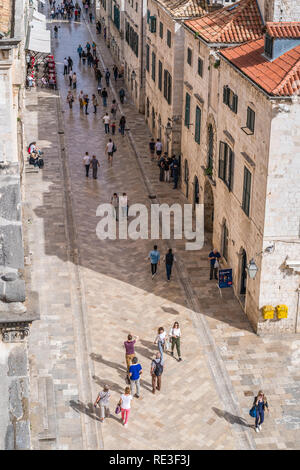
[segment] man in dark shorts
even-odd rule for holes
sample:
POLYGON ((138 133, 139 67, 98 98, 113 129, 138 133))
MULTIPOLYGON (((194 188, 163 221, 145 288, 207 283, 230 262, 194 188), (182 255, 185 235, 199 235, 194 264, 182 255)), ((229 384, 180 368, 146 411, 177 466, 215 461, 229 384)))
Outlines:
POLYGON ((155 148, 155 142, 153 138, 152 138, 150 142, 149 141, 149 146, 150 156, 151 160, 154 160, 155 148))
POLYGON ((162 153, 162 151, 163 147, 161 142, 158 138, 157 141, 155 145, 157 158, 159 159, 162 153))

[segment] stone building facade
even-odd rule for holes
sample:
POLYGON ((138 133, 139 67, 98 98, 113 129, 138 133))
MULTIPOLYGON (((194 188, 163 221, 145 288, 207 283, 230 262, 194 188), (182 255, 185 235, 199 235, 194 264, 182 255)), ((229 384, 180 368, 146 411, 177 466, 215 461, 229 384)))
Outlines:
MULTIPOLYGON (((223 257, 222 267, 233 268, 233 288, 253 327, 259 334, 299 331, 299 242, 299 216, 300 212, 299 187, 300 176, 299 159, 295 158, 299 149, 299 138, 297 134, 300 116, 298 100, 293 98, 293 85, 286 96, 278 96, 281 92, 276 89, 266 89, 268 81, 268 67, 272 62, 275 72, 277 65, 276 60, 262 62, 264 39, 254 39, 245 45, 232 47, 224 43, 219 45, 201 37, 201 27, 198 34, 189 29, 185 31, 184 85, 182 135, 182 190, 191 203, 204 203, 206 237, 219 249, 223 257), (264 320, 262 308, 267 305, 276 306, 282 304, 288 305, 288 318, 282 319, 264 320), (257 84, 255 76, 250 77, 245 74, 255 59, 261 67, 265 66, 264 75, 266 82, 257 84), (258 269, 255 279, 250 279, 247 273, 247 266, 252 258, 258 269), (251 52, 250 43, 254 53, 247 64, 246 54, 251 52), (245 69, 238 69, 243 62, 245 69), (237 57, 233 64, 231 57, 237 57)), ((273 77, 274 81, 284 81, 286 77, 273 77)), ((252 25, 260 38, 257 23, 252 25)), ((298 39, 292 38, 292 47, 298 39)), ((298 54, 297 44, 293 52, 298 54)), ((227 29, 236 26, 227 24, 227 29)))
POLYGON ((182 23, 183 19, 200 16, 206 12, 206 2, 197 2, 185 1, 173 3, 168 0, 148 0, 147 15, 147 40, 145 53, 146 57, 146 73, 145 110, 146 120, 153 136, 160 139, 168 153, 180 154, 181 145, 182 98, 184 61, 184 31, 182 23))

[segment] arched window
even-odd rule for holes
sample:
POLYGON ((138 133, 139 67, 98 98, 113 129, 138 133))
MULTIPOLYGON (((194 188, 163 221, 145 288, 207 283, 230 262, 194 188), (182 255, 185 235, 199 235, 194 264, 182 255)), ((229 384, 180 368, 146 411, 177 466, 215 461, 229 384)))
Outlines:
POLYGON ((212 169, 213 167, 213 155, 214 137, 214 133, 212 124, 209 124, 208 129, 208 145, 207 164, 208 168, 212 169))
POLYGON ((226 221, 224 221, 222 227, 222 254, 226 261, 228 261, 228 229, 226 223, 226 221))

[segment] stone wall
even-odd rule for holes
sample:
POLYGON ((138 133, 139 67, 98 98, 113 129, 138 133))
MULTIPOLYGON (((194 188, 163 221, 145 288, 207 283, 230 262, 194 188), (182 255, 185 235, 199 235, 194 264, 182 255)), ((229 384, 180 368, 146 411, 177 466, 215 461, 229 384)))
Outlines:
POLYGON ((258 0, 258 4, 262 15, 265 22, 268 21, 299 21, 300 15, 300 4, 299 0, 258 0))
POLYGON ((300 106, 299 98, 291 102, 278 102, 273 104, 272 115, 270 154, 269 161, 264 236, 264 246, 274 245, 274 252, 263 256, 262 265, 261 284, 259 302, 259 308, 265 305, 271 305, 275 307, 279 304, 286 304, 289 310, 287 319, 262 321, 260 316, 259 331, 263 333, 270 332, 300 332, 299 304, 300 268, 296 269, 288 266, 289 261, 300 261, 300 161, 299 157, 300 139, 299 131, 300 125, 300 106))
POLYGON ((11 31, 12 10, 12 0, 0 0, 0 32, 4 33, 5 35, 11 31))

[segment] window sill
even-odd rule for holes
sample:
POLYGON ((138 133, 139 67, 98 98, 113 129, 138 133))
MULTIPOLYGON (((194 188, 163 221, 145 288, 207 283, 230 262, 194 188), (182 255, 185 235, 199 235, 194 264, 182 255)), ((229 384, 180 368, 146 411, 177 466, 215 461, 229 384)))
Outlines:
POLYGON ((241 131, 242 129, 243 131, 246 135, 254 135, 254 129, 253 131, 246 126, 245 127, 241 127, 241 131))

